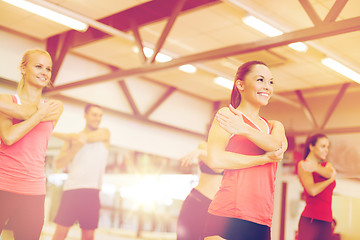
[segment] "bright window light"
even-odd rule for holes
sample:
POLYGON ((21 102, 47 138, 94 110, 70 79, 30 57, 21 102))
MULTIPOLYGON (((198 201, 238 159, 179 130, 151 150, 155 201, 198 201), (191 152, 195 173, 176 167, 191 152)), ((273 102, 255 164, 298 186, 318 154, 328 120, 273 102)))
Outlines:
POLYGON ((306 52, 308 50, 308 46, 305 44, 301 42, 294 42, 296 43, 292 43, 288 45, 288 46, 294 50, 301 52, 306 52))
POLYGON ((271 37, 278 36, 283 34, 283 32, 275 28, 268 24, 253 16, 247 16, 242 19, 244 23, 258 31, 261 32, 266 35, 271 37))
POLYGON ((183 65, 179 67, 179 71, 180 70, 184 72, 191 73, 195 73, 197 70, 198 69, 194 66, 190 64, 185 64, 187 65, 183 65))
MULTIPOLYGON (((158 62, 167 62, 172 60, 172 57, 169 56, 159 52, 156 57, 155 60, 158 62)), ((143 48, 144 54, 147 57, 145 58, 150 58, 153 54, 154 51, 151 48, 145 47, 143 48)), ((137 47, 133 47, 133 51, 138 54, 139 50, 137 47)))
POLYGON ((169 56, 159 52, 156 56, 155 60, 158 62, 167 62, 172 60, 173 59, 169 56))
POLYGON ((360 74, 354 71, 340 63, 331 58, 324 58, 320 61, 323 62, 321 63, 335 71, 360 84, 360 74))
POLYGON ((82 22, 64 15, 60 14, 56 12, 40 6, 23 0, 3 0, 3 1, 25 10, 33 13, 66 26, 79 31, 86 31, 88 27, 88 25, 82 22))
MULTIPOLYGON (((253 16, 247 16, 242 19, 244 23, 258 31, 270 37, 278 36, 283 34, 283 32, 276 28, 272 26, 253 16)), ((306 52, 308 49, 307 45, 301 42, 297 42, 295 43, 289 44, 288 46, 293 49, 300 52, 306 52)))
MULTIPOLYGON (((144 54, 147 58, 148 58, 152 56, 153 52, 153 50, 149 48, 145 47, 143 48, 144 54)), ((136 53, 140 52, 139 51, 138 47, 133 47, 133 51, 136 53)))
POLYGON ((148 58, 152 56, 153 54, 153 50, 149 48, 145 47, 143 48, 144 54, 147 58, 148 58))
POLYGON ((223 87, 230 89, 232 89, 234 84, 234 81, 218 76, 220 77, 216 77, 214 80, 215 83, 223 87))

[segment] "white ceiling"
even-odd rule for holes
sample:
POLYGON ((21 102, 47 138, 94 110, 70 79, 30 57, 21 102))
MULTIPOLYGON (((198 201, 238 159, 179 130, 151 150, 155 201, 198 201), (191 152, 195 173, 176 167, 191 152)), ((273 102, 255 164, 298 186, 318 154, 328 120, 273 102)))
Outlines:
MULTIPOLYGON (((306 97, 324 94, 336 96, 342 84, 350 82, 351 91, 360 91, 359 87, 349 79, 329 69, 320 63, 324 56, 329 56, 360 72, 359 27, 342 34, 306 41, 310 49, 305 53, 297 52, 284 45, 236 54, 235 47, 240 50, 243 44, 252 47, 262 41, 265 45, 272 43, 270 38, 250 28, 242 22, 242 18, 247 15, 257 16, 287 33, 286 37, 291 36, 291 32, 309 28, 310 34, 314 24, 305 10, 315 10, 320 20, 324 19, 333 7, 346 3, 336 21, 359 17, 360 1, 354 0, 345 1, 325 0, 274 0, 270 1, 256 0, 223 0, 209 3, 178 15, 160 51, 180 61, 188 56, 189 62, 197 66, 197 72, 191 74, 180 71, 174 59, 174 67, 165 62, 163 71, 152 67, 162 64, 144 63, 139 55, 132 50, 136 46, 133 31, 122 32, 122 36, 110 36, 79 46, 70 48, 67 55, 54 83, 55 89, 60 86, 66 86, 55 93, 85 101, 91 100, 101 105, 129 115, 134 114, 137 109, 140 115, 145 114, 166 92, 170 96, 158 104, 158 108, 151 112, 147 119, 162 122, 160 112, 176 101, 176 95, 171 95, 172 91, 191 96, 206 102, 213 103, 229 99, 230 90, 214 84, 213 77, 220 76, 232 79, 238 66, 249 60, 261 60, 268 64, 273 73, 276 85, 275 90, 278 98, 290 104, 295 102, 307 108, 299 98, 299 93, 306 97), (94 61, 94 66, 80 65, 76 67, 87 69, 86 74, 80 75, 63 72, 68 59, 75 57, 94 61), (96 84, 77 84, 73 86, 65 85, 86 79, 91 79, 100 72, 107 74, 113 71, 126 71, 125 78, 120 74, 112 78, 104 78, 106 82, 101 83, 93 79, 96 84), (234 52, 222 58, 217 52, 217 57, 211 57, 209 51, 221 49, 234 46, 234 52), (130 99, 118 81, 122 79, 126 80, 125 85, 131 94, 130 99), (200 53, 207 55, 198 61, 200 53), (303 7, 301 3, 308 3, 310 7, 303 7), (135 103, 136 109, 131 105, 131 101, 135 103), (99 63, 103 67, 96 67, 99 63), (119 106, 120 101, 125 104, 119 106), (316 91, 310 90, 316 87, 316 91)), ((45 41, 49 38, 67 32, 68 28, 35 15, 0 1, 0 24, 3 29, 16 32, 37 40, 45 41)), ((143 7, 152 1, 130 0, 86 0, 54 0, 47 1, 93 20, 99 20, 130 9, 143 7)), ((144 46, 155 48, 164 28, 168 22, 168 18, 159 19, 137 27, 144 46)), ((161 14, 162 8, 150 10, 155 14, 161 14)), ((175 122, 165 120, 165 124, 177 126, 175 122)), ((334 25, 323 24, 324 28, 334 28, 334 25)), ((174 0, 167 4, 177 5, 177 1, 174 0)), ((147 16, 139 15, 137 19, 143 19, 147 16)), ((275 40, 280 42, 281 36, 275 40)), ((316 34, 315 28, 312 35, 316 34)), ((151 2, 162 2, 155 0, 151 2)))

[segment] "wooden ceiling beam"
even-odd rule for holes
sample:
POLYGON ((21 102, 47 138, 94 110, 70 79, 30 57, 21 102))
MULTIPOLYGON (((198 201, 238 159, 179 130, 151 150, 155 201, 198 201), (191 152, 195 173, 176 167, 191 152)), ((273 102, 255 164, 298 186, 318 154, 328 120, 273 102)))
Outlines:
POLYGON ((157 42, 156 46, 155 46, 153 54, 149 60, 150 64, 154 62, 157 55, 161 49, 166 39, 172 28, 174 23, 181 11, 186 1, 187 0, 178 0, 164 28, 160 37, 157 42))
POLYGON ((312 5, 309 1, 310 0, 299 0, 300 3, 311 20, 315 26, 318 25, 320 25, 322 22, 321 18, 319 16, 316 12, 312 5))
POLYGON ((50 92, 56 92, 79 87, 86 85, 98 83, 127 77, 140 76, 145 74, 168 69, 191 63, 206 61, 252 52, 259 51, 276 47, 287 45, 294 42, 300 42, 318 39, 337 35, 355 31, 360 29, 360 16, 348 19, 312 27, 292 32, 286 33, 282 35, 270 38, 267 38, 252 42, 243 44, 237 44, 230 46, 195 54, 177 58, 167 62, 161 63, 157 63, 127 70, 120 70, 100 76, 90 78, 74 82, 61 85, 48 90, 50 92))
POLYGON ((57 35, 53 37, 47 39, 46 44, 46 50, 48 51, 52 58, 53 62, 51 80, 51 84, 53 85, 56 79, 57 75, 65 57, 65 56, 69 50, 73 40, 73 33, 74 32, 71 31, 67 32, 63 35, 57 35))
POLYGON ((143 48, 144 48, 140 34, 138 30, 138 26, 133 22, 131 25, 132 31, 134 36, 135 42, 137 46, 138 50, 138 54, 142 63, 145 64, 147 59, 147 57, 145 55, 143 48))
POLYGON ((169 98, 169 96, 177 89, 174 87, 169 87, 167 91, 153 104, 143 116, 145 118, 149 118, 150 115, 162 104, 165 100, 169 98))
POLYGON ((324 129, 326 125, 336 108, 340 101, 343 97, 350 84, 351 83, 347 83, 343 84, 339 91, 334 100, 329 108, 323 123, 321 127, 319 128, 322 130, 324 129))
MULTIPOLYGON (((198 132, 195 132, 191 130, 184 129, 166 124, 150 120, 140 115, 136 116, 132 114, 125 113, 105 106, 101 106, 104 111, 104 112, 109 113, 122 117, 130 119, 132 121, 136 121, 144 124, 148 124, 159 127, 162 127, 170 130, 177 131, 182 133, 191 135, 197 137, 203 138, 206 136, 205 135, 198 132)), ((69 102, 72 104, 86 105, 87 103, 88 102, 79 99, 59 94, 58 94, 53 97, 53 98, 66 102, 64 101, 69 102)))
POLYGON ((336 20, 340 13, 343 9, 348 1, 349 0, 337 0, 332 7, 325 18, 323 22, 326 23, 332 22, 336 20))
POLYGON ((139 116, 140 114, 140 113, 132 96, 130 92, 127 87, 126 82, 123 80, 119 81, 118 82, 122 90, 125 95, 130 106, 135 116, 139 116))
POLYGON ((295 90, 295 94, 296 94, 299 100, 303 107, 305 114, 306 117, 313 123, 314 127, 314 129, 318 129, 319 126, 318 125, 315 117, 308 104, 303 96, 302 92, 299 90, 295 90))
MULTIPOLYGON (((321 130, 321 133, 326 134, 349 134, 360 133, 360 126, 355 126, 353 127, 334 128, 325 129, 321 130)), ((316 131, 311 130, 309 131, 297 131, 288 129, 287 131, 286 129, 286 134, 288 137, 291 136, 308 136, 318 132, 316 131)))
MULTIPOLYGON (((341 87, 342 87, 344 83, 339 83, 341 84, 336 84, 324 86, 320 86, 311 88, 303 89, 301 90, 303 94, 311 95, 315 94, 328 95, 335 95, 341 87)), ((360 84, 352 81, 350 82, 349 83, 349 89, 351 89, 354 91, 359 92, 360 90, 360 84)), ((290 91, 289 91, 278 93, 280 96, 289 98, 289 97, 293 96, 294 91, 292 90, 290 91)))
MULTIPOLYGON (((164 0, 152 0, 123 11, 101 19, 98 19, 97 22, 109 27, 109 26, 119 31, 123 32, 125 36, 127 31, 131 31, 131 25, 133 21, 136 21, 137 26, 139 27, 163 20, 169 17, 173 11, 174 1, 164 0)), ((90 26, 86 32, 80 32, 73 30, 70 31, 74 32, 74 41, 71 48, 78 47, 96 41, 109 37, 112 35, 95 27, 97 26, 90 26)), ((186 2, 182 8, 181 12, 185 12, 200 8, 207 7, 211 5, 221 3, 221 0, 192 0, 186 2)))

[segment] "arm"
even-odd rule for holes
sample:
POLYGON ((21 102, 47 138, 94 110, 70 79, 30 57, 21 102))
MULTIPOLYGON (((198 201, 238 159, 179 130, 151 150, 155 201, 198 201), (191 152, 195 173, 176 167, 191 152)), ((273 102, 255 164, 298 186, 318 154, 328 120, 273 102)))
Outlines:
POLYGON ((110 131, 106 128, 102 128, 94 131, 89 132, 73 133, 65 133, 53 132, 52 136, 53 136, 60 139, 64 141, 70 141, 74 140, 78 138, 82 135, 85 135, 86 137, 86 141, 87 143, 94 142, 104 142, 107 147, 111 146, 110 145, 110 131))
POLYGON ((321 166, 321 164, 314 163, 309 161, 303 161, 302 165, 301 166, 305 171, 310 172, 316 172, 325 178, 331 178, 335 171, 335 169, 329 161, 325 166, 321 166))
POLYGON ((203 159, 207 157, 207 151, 206 142, 202 141, 195 150, 185 156, 181 158, 180 159, 181 165, 186 167, 191 165, 195 163, 196 162, 203 161, 205 160, 203 159))
POLYGON ((69 141, 73 138, 76 138, 77 136, 77 134, 73 133, 64 133, 54 132, 53 131, 52 136, 60 139, 64 141, 69 141))
POLYGON ((313 180, 312 172, 308 171, 306 171, 303 167, 304 161, 300 161, 298 165, 298 175, 302 185, 303 185, 304 189, 309 195, 314 196, 315 196, 321 192, 335 180, 335 170, 332 175, 332 176, 328 179, 324 181, 316 183, 314 183, 314 178, 313 180))
MULTIPOLYGON (((42 104, 38 109, 30 118, 17 124, 13 124, 12 119, 4 116, 4 115, 0 116, 0 136, 3 141, 6 145, 11 145, 18 141, 20 139, 26 134, 34 127, 40 122, 42 121, 47 114, 50 108, 50 104, 42 104)), ((5 99, 5 104, 11 102, 11 97, 6 100, 5 99)))
POLYGON ((207 157, 207 143, 205 141, 201 141, 203 142, 200 142, 197 149, 198 151, 198 162, 201 161, 205 162, 205 161, 207 157))
POLYGON ((37 109, 36 106, 25 106, 16 104, 11 101, 9 103, 9 99, 12 100, 10 95, 2 94, 0 94, 0 114, 2 114, 9 118, 13 118, 21 120, 25 120, 35 113, 37 109))
POLYGON ((281 122, 272 120, 273 121, 269 121, 272 127, 271 134, 264 133, 253 128, 249 131, 247 135, 245 135, 247 138, 253 142, 259 147, 265 151, 274 151, 280 148, 281 144, 285 144, 285 149, 287 149, 287 140, 285 134, 285 130, 281 122))
POLYGON ((55 167, 56 169, 60 169, 66 167, 72 160, 78 151, 83 147, 86 142, 86 136, 87 135, 83 134, 78 137, 79 138, 74 138, 69 141, 66 141, 61 150, 59 154, 55 160, 55 167))
POLYGON ((320 165, 318 165, 318 166, 315 170, 317 173, 326 178, 330 178, 335 174, 336 174, 335 168, 334 168, 332 164, 328 162, 325 166, 326 167, 324 167, 320 165))
POLYGON ((216 115, 216 117, 219 122, 220 126, 230 133, 237 135, 242 135, 246 137, 259 147, 265 151, 275 151, 279 149, 284 143, 287 149, 287 142, 285 134, 285 130, 282 124, 278 121, 268 121, 272 127, 271 134, 266 133, 253 128, 247 124, 243 121, 241 112, 230 105, 229 108, 224 108, 220 109, 216 115))
POLYGON ((279 150, 273 152, 269 152, 262 155, 252 156, 234 153, 226 151, 225 150, 231 135, 220 126, 216 118, 215 118, 212 125, 209 133, 208 144, 208 157, 204 159, 208 166, 214 169, 237 169, 246 168, 259 165, 263 165, 270 162, 278 162, 283 158, 283 154, 285 150, 284 144, 279 150))
POLYGON ((87 142, 104 142, 104 143, 108 148, 110 145, 110 131, 106 128, 100 128, 94 131, 88 132, 86 134, 87 138, 87 142))

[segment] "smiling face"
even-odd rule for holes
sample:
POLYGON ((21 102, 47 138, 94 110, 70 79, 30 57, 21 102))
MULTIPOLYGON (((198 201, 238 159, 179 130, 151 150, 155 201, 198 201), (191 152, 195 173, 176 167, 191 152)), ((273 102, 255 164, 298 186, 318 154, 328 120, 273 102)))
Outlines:
POLYGON ((101 108, 95 106, 91 106, 85 114, 84 116, 86 121, 86 127, 91 130, 97 130, 101 122, 103 114, 103 112, 101 108))
POLYGON ((24 82, 24 84, 30 84, 30 85, 38 87, 43 88, 49 84, 51 77, 52 63, 51 59, 47 54, 40 52, 35 52, 28 56, 27 61, 24 61, 21 66, 21 72, 23 76, 24 82))
POLYGON ((321 160, 325 160, 327 156, 328 155, 330 142, 329 142, 328 138, 324 137, 321 137, 320 139, 319 137, 314 146, 312 145, 308 146, 310 147, 310 151, 317 159, 321 160))
POLYGON ((236 84, 241 94, 242 99, 247 101, 253 104, 258 106, 262 106, 267 105, 270 98, 273 92, 273 78, 271 73, 268 67, 264 65, 257 64, 257 65, 252 66, 251 71, 248 72, 243 80, 236 80, 236 84))

